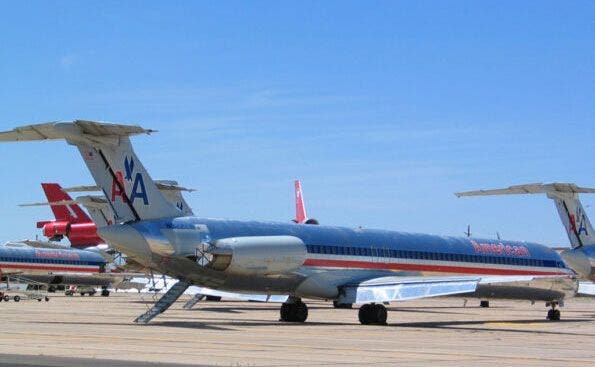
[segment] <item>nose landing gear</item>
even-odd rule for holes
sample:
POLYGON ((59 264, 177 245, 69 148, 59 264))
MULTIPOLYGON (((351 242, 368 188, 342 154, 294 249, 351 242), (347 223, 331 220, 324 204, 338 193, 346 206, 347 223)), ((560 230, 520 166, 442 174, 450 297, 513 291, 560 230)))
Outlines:
POLYGON ((547 314, 547 319, 551 321, 559 321, 561 316, 561 313, 559 309, 555 309, 558 304, 559 303, 553 301, 551 302, 546 303, 546 307, 551 307, 547 314))

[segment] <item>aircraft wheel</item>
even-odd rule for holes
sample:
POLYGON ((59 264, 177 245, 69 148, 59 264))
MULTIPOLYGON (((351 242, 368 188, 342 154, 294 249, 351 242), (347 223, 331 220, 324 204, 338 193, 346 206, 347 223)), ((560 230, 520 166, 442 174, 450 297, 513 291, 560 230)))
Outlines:
POLYGON ((51 299, 47 296, 45 298, 46 303, 47 302, 51 299))
POLYGON ((8 295, 4 295, 3 298, 4 301, 7 302, 11 299, 10 298, 8 295))
POLYGON ((374 324, 379 325, 386 325, 387 315, 387 311, 385 306, 381 304, 366 304, 362 306, 361 305, 358 315, 360 323, 364 325, 374 324))
POLYGON ((482 308, 489 308, 490 306, 489 301, 485 300, 481 300, 483 301, 480 301, 480 305, 478 305, 482 308))
POLYGON ((15 301, 16 302, 20 302, 20 296, 16 295, 13 297, 14 302, 15 301))
POLYGON ((547 314, 547 319, 551 321, 556 321, 560 320, 561 314, 560 310, 556 309, 550 309, 547 314))
POLYGON ((333 301, 333 307, 339 309, 351 309, 353 305, 350 303, 340 303, 337 301, 333 301))
POLYGON ((280 321, 289 322, 305 322, 308 316, 308 309, 306 304, 300 301, 292 303, 286 303, 282 304, 280 311, 280 321))
POLYGON ((106 297, 108 297, 110 295, 110 291, 106 289, 103 289, 101 292, 101 296, 106 297))
POLYGON ((302 302, 298 302, 300 303, 296 303, 295 314, 295 321, 297 322, 301 322, 301 323, 305 322, 308 316, 308 309, 306 304, 302 302))
POLYGON ((39 303, 40 302, 43 300, 40 298, 37 299, 39 303))

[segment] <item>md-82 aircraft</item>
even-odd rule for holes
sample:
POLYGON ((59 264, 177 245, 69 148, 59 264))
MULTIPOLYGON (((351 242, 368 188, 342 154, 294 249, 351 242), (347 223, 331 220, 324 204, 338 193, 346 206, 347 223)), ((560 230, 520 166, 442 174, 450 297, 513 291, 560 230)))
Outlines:
POLYGON ((545 246, 528 242, 449 237, 381 230, 287 223, 230 220, 188 216, 164 197, 133 150, 129 136, 154 132, 138 126, 111 124, 80 120, 69 122, 53 122, 21 127, 0 134, 0 141, 30 141, 62 139, 76 146, 97 184, 101 188, 116 216, 116 223, 98 229, 98 234, 111 245, 149 268, 153 268, 180 280, 151 309, 136 319, 136 323, 146 323, 169 307, 192 284, 234 292, 277 294, 289 294, 290 298, 281 306, 281 321, 305 322, 309 310, 301 298, 329 299, 346 304, 363 304, 358 311, 361 324, 386 324, 387 314, 384 302, 459 294, 484 292, 494 298, 509 298, 547 301, 551 308, 548 319, 559 319, 561 313, 554 307, 577 292, 576 274, 555 251, 545 246))

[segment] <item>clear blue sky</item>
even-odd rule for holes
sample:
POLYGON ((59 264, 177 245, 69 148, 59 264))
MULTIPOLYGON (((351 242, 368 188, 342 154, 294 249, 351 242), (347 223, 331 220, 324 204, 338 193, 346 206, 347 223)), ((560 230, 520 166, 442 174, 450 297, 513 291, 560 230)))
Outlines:
MULTIPOLYGON (((161 131, 157 135, 133 139, 137 152, 155 178, 172 179, 199 190, 188 199, 199 215, 241 219, 288 220, 294 217, 292 179, 301 177, 310 216, 325 224, 371 227, 461 236, 469 223, 475 235, 529 240, 556 245, 568 243, 551 202, 542 196, 456 199, 453 191, 535 182, 568 181, 595 187, 595 5, 591 2, 366 1, 264 2, 109 2, 30 2, 4 3, 0 18, 0 130, 27 123, 79 118, 138 124, 161 131)), ((18 208, 17 203, 42 201, 41 180, 79 186, 92 182, 75 149, 62 143, 0 144, 2 182, 0 240, 30 238, 36 235, 35 221, 51 218, 49 208, 18 208)), ((595 203, 595 197, 584 197, 585 204, 595 203)))

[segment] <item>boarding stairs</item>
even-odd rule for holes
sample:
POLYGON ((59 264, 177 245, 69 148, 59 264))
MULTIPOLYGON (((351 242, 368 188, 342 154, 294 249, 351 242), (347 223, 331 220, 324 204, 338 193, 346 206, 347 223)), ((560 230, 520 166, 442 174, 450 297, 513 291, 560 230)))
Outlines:
POLYGON ((197 303, 206 297, 205 295, 198 293, 197 293, 189 300, 186 303, 183 307, 183 309, 189 310, 193 308, 197 303))
POLYGON ((190 285, 189 283, 183 281, 179 281, 171 287, 149 310, 135 319, 134 322, 138 324, 146 324, 161 313, 168 309, 186 290, 190 285))

